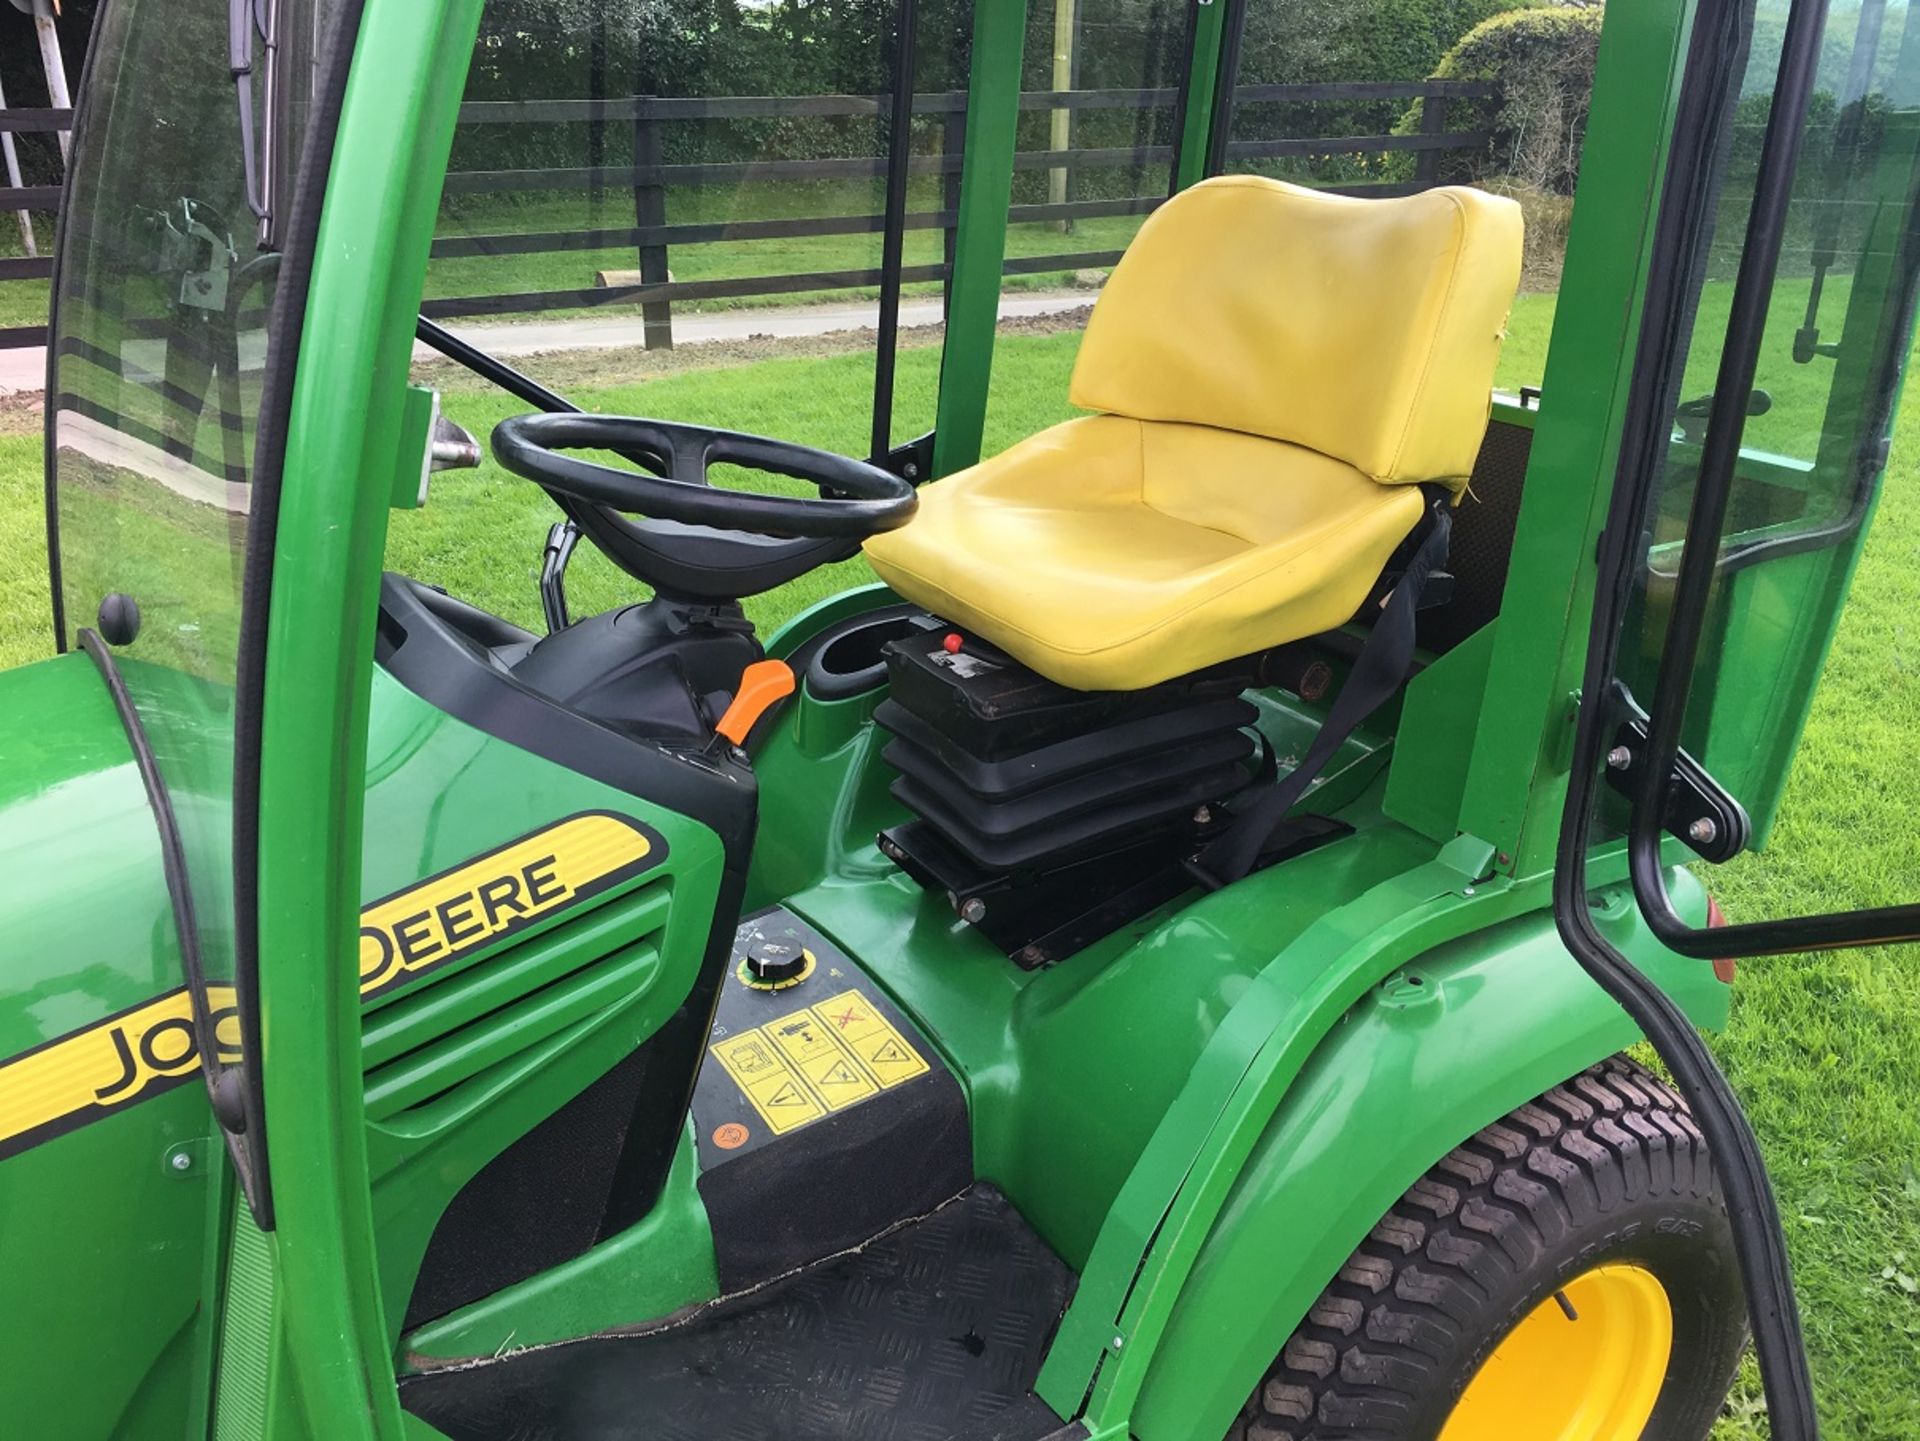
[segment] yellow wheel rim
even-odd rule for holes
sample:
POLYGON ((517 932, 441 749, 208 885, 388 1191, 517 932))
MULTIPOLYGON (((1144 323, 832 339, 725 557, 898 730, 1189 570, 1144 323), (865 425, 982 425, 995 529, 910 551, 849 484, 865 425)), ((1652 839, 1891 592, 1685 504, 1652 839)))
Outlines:
POLYGON ((1586 1272, 1531 1312, 1497 1347, 1470 1382, 1441 1434, 1445 1441, 1640 1441, 1665 1379, 1672 1348, 1672 1308, 1663 1286, 1651 1272, 1634 1265, 1611 1265, 1586 1272))

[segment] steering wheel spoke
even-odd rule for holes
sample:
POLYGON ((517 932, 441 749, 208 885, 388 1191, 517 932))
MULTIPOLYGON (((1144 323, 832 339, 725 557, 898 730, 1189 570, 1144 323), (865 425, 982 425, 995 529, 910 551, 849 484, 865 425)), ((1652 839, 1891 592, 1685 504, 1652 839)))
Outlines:
POLYGON ((670 437, 671 445, 668 457, 668 478, 681 484, 711 487, 708 472, 712 447, 712 434, 687 427, 678 429, 670 437))

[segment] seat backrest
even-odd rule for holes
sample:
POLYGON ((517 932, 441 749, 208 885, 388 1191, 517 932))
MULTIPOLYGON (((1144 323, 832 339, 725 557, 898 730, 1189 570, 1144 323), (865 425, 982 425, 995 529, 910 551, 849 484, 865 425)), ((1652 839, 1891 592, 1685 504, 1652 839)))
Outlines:
POLYGON ((1494 370, 1522 265, 1522 218, 1516 202, 1467 187, 1446 187, 1395 200, 1338 197, 1250 175, 1211 179, 1182 192, 1147 219, 1094 308, 1074 372, 1070 399, 1080 407, 1139 419, 1196 423, 1289 441, 1343 461, 1382 483, 1438 482, 1463 489, 1486 428, 1494 370))

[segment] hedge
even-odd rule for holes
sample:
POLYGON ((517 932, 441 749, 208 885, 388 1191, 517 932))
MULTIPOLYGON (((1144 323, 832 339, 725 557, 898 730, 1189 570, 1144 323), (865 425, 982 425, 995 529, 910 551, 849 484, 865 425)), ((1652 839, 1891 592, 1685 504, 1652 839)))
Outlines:
MULTIPOLYGON (((1473 181, 1498 174, 1551 195, 1572 195, 1583 149, 1603 15, 1602 10, 1554 8, 1512 11, 1486 19, 1463 36, 1434 69, 1434 78, 1492 82, 1500 92, 1492 101, 1449 101, 1447 129, 1488 131, 1489 139, 1479 152, 1451 152, 1443 156, 1439 174, 1448 182, 1473 181)), ((1424 102, 1415 102, 1395 129, 1407 134, 1420 129, 1424 102)))

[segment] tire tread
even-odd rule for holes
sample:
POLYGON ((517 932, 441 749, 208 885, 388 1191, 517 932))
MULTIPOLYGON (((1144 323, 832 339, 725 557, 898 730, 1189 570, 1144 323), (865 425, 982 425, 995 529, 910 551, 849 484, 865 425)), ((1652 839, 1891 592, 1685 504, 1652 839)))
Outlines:
MULTIPOLYGON (((1650 1195, 1683 1196, 1723 1205, 1698 1129, 1678 1095, 1660 1079, 1622 1055, 1590 1068, 1485 1128, 1432 1166, 1379 1221, 1309 1311, 1228 1433, 1229 1441, 1404 1441, 1407 1418, 1427 1400, 1443 1373, 1457 1374, 1459 1337, 1503 1284, 1543 1264, 1559 1242, 1593 1218, 1650 1195)), ((1474 1355, 1467 1376, 1485 1358, 1474 1355)))

